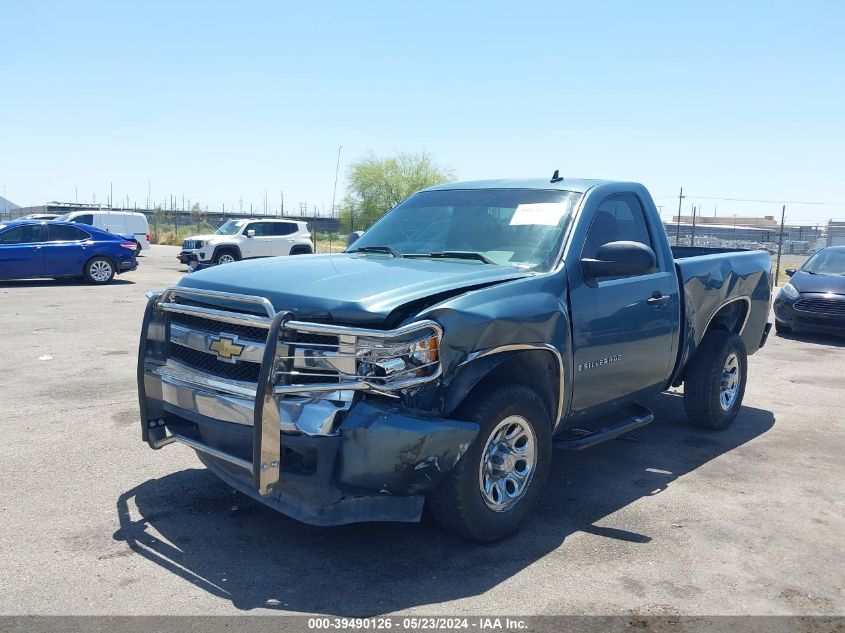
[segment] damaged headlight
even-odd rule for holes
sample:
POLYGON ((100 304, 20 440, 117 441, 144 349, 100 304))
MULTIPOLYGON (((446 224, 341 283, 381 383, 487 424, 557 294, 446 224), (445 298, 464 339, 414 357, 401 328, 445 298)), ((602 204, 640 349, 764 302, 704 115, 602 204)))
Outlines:
POLYGON ((787 283, 781 288, 780 294, 783 298, 791 300, 797 299, 799 297, 799 293, 795 287, 791 283, 787 283))
POLYGON ((378 384, 388 387, 401 384, 409 379, 416 379, 436 376, 439 372, 439 332, 432 330, 419 332, 406 340, 396 340, 376 338, 359 338, 356 347, 357 372, 359 376, 372 380, 378 384))

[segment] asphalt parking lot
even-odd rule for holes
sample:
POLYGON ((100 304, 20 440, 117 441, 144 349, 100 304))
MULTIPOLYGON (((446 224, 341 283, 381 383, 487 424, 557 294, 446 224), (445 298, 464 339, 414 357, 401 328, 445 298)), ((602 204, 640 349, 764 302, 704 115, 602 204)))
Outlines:
POLYGON ((549 485, 537 510, 518 535, 491 546, 470 545, 440 531, 429 519, 417 524, 368 524, 329 528, 303 526, 232 491, 203 469, 191 450, 177 445, 153 452, 140 439, 135 381, 137 341, 146 291, 176 283, 185 269, 175 259, 177 247, 155 247, 141 258, 139 269, 104 287, 49 281, 0 283, 0 407, 3 411, 0 456, 0 612, 7 614, 216 614, 281 612, 369 615, 401 611, 422 614, 845 614, 845 458, 845 339, 775 336, 751 361, 745 405, 734 425, 724 432, 709 432, 686 425, 681 398, 668 393, 651 402, 657 421, 635 435, 581 453, 557 453, 549 485))

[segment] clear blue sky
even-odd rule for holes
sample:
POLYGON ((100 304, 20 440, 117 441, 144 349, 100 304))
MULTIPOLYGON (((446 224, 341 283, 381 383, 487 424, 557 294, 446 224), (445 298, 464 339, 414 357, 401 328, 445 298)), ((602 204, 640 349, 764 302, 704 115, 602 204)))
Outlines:
MULTIPOLYGON (((327 208, 331 205, 337 147, 343 145, 338 200, 344 188, 344 165, 362 155, 425 150, 463 179, 546 176, 558 167, 565 176, 638 180, 649 186, 667 218, 676 206, 679 186, 695 196, 845 202, 843 183, 845 140, 845 3, 841 2, 494 2, 298 2, 294 3, 40 2, 5 0, 0 9, 0 179, 9 199, 22 205, 74 198, 105 201, 112 181, 115 198, 145 203, 149 177, 154 201, 181 194, 208 207, 263 205, 265 189, 275 210, 283 188, 287 210, 302 202, 327 208)), ((689 199, 720 215, 779 213, 779 205, 689 199)), ((845 204, 834 206, 789 205, 788 216, 798 221, 845 217, 845 204)))

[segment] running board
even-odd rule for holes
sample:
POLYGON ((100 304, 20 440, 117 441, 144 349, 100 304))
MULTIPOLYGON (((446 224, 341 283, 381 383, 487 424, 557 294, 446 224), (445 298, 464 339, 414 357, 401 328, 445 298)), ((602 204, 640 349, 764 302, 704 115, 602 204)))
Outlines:
POLYGON ((564 450, 581 450, 619 437, 649 424, 653 421, 654 417, 653 413, 644 407, 637 406, 639 410, 629 417, 624 418, 613 424, 576 437, 557 438, 553 442, 553 447, 564 450))

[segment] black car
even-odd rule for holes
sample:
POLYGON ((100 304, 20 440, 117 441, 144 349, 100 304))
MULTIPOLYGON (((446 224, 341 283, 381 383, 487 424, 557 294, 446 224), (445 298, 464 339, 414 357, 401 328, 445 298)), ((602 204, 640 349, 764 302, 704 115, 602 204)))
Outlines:
POLYGON ((776 322, 776 330, 780 333, 788 333, 794 331, 814 331, 832 334, 845 335, 845 245, 826 248, 817 252, 799 269, 787 269, 786 273, 792 278, 783 287, 774 302, 776 322))

